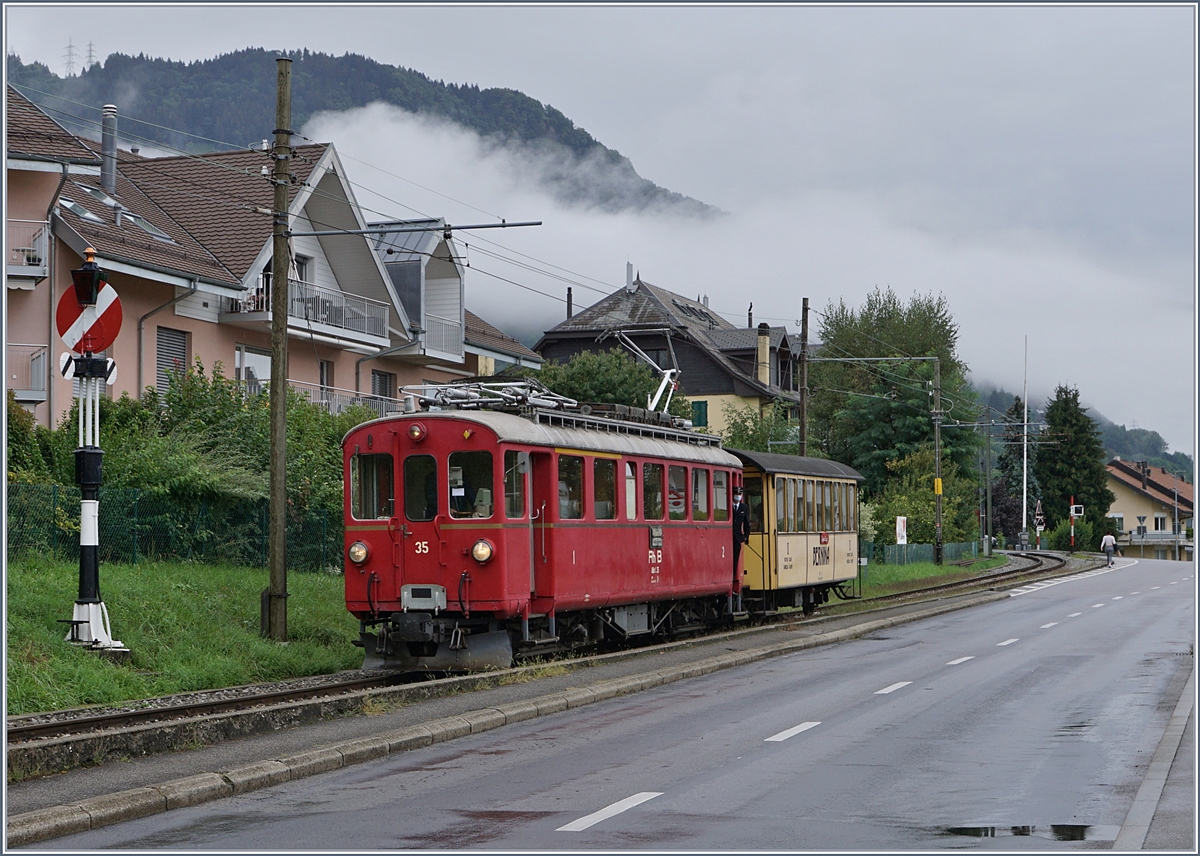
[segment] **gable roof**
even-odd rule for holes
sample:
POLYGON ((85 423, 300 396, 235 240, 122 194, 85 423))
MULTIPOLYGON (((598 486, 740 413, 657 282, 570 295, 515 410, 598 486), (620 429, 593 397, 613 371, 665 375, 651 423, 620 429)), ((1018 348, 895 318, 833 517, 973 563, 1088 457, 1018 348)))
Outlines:
POLYGON ((465 332, 464 339, 467 345, 472 345, 484 349, 510 355, 521 360, 532 362, 540 365, 544 360, 541 356, 487 322, 469 310, 464 309, 465 323, 465 332))
POLYGON ((1193 485, 1161 467, 1145 467, 1117 458, 1107 463, 1106 468, 1110 477, 1139 494, 1167 506, 1174 506, 1177 497, 1181 512, 1186 508, 1189 515, 1193 512, 1193 485), (1143 488, 1143 476, 1146 480, 1143 488))
MULTIPOLYGON (((119 171, 136 184, 172 219, 209 250, 239 281, 243 281, 273 234, 273 185, 261 172, 262 167, 274 168, 269 153, 255 150, 241 150, 230 152, 157 158, 123 159, 119 171)), ((328 148, 328 144, 311 144, 294 147, 290 168, 296 179, 288 188, 289 207, 306 186, 317 164, 328 148)))
POLYGON ((7 85, 5 122, 6 148, 9 159, 19 159, 24 156, 37 160, 45 159, 98 167, 101 163, 101 159, 79 139, 56 122, 31 101, 23 96, 12 85, 7 85))
MULTIPOLYGON (((702 303, 642 281, 639 276, 633 280, 633 289, 622 288, 545 332, 533 349, 539 351, 552 339, 593 337, 605 331, 669 330, 672 335, 678 335, 702 350, 716 367, 764 398, 779 398, 799 403, 799 394, 763 384, 732 357, 733 352, 752 350, 757 347, 757 329, 738 328, 702 303)), ((771 348, 790 347, 790 341, 783 327, 770 328, 771 348)))

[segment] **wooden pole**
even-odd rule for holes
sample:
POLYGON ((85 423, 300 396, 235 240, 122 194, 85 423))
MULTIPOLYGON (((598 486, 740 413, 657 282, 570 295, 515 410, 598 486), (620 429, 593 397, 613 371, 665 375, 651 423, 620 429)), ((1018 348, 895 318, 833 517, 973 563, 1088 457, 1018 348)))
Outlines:
POLYGON ((290 261, 287 232, 290 176, 291 60, 280 56, 277 60, 277 92, 273 182, 274 186, 274 222, 271 282, 271 378, 269 390, 270 417, 269 552, 270 581, 267 608, 267 636, 278 642, 287 642, 287 580, 286 409, 287 375, 287 331, 290 261))

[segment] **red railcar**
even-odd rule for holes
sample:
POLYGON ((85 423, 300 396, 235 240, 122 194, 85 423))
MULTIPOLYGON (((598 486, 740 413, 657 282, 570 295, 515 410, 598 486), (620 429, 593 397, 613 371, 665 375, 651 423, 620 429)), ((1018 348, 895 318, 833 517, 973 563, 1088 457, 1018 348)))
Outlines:
POLYGON ((347 608, 360 619, 366 667, 438 670, 508 667, 515 652, 556 650, 593 644, 607 637, 675 634, 712 624, 726 614, 740 584, 732 559, 730 493, 742 465, 716 438, 671 427, 525 406, 518 411, 436 410, 400 414, 359 425, 344 438, 347 608))

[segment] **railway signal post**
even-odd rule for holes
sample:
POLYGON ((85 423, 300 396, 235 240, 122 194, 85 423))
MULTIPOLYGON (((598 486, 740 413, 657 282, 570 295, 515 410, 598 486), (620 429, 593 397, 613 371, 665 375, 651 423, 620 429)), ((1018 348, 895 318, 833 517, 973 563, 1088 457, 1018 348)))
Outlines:
POLYGON ((61 355, 60 368, 64 377, 78 380, 78 447, 75 452, 76 476, 81 492, 79 586, 73 612, 66 641, 117 659, 130 657, 130 650, 112 637, 108 613, 99 592, 99 490, 102 480, 102 451, 100 447, 99 410, 102 383, 110 385, 115 381, 116 369, 114 360, 95 356, 112 345, 121 325, 121 306, 114 289, 107 283, 105 273, 95 262, 95 250, 87 248, 85 265, 72 272, 74 287, 63 294, 56 309, 56 327, 69 348, 81 356, 61 355))

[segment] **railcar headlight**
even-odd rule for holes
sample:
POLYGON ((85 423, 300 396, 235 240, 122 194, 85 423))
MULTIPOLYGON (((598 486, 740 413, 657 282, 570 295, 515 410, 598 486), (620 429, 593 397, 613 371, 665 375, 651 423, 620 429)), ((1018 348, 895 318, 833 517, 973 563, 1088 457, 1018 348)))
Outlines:
POLYGON ((413 422, 408 426, 407 435, 412 442, 420 442, 427 436, 427 428, 421 422, 413 422))
POLYGON ((481 539, 474 544, 471 550, 472 557, 480 564, 485 564, 490 561, 493 557, 495 549, 493 544, 485 539, 481 539))
POLYGON ((369 550, 366 544, 361 541, 356 541, 349 546, 348 551, 348 555, 351 561, 359 565, 364 564, 369 555, 369 550))

